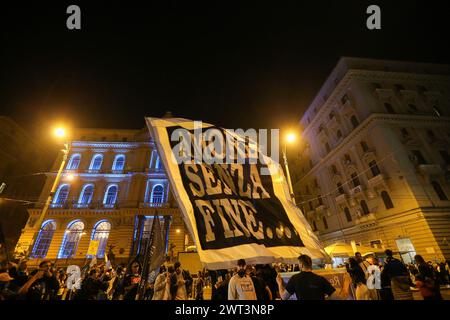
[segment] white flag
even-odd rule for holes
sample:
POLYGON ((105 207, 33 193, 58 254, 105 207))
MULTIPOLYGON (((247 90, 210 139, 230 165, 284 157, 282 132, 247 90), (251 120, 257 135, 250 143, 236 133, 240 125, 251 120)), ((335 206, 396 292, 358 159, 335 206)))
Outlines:
MULTIPOLYGON (((258 156, 265 161, 254 163, 247 161, 243 163, 230 162, 224 155, 227 149, 239 154, 239 149, 232 144, 219 150, 220 144, 214 142, 221 140, 225 142, 234 139, 241 141, 250 141, 230 130, 220 128, 204 123, 199 129, 196 122, 184 119, 170 119, 146 118, 147 124, 154 140, 171 184, 174 195, 181 210, 185 222, 195 241, 200 260, 207 269, 218 269, 235 267, 238 259, 244 258, 250 264, 279 262, 296 263, 299 254, 307 254, 316 260, 328 257, 300 210, 291 200, 286 180, 279 164, 258 151, 258 156), (199 160, 198 153, 208 153, 217 158, 223 157, 224 163, 211 162, 204 157, 199 160), (198 136, 205 141, 197 141, 198 136), (215 139, 208 142, 208 137, 215 139), (180 162, 180 156, 184 161, 180 162)), ((250 148, 246 148, 245 158, 251 154, 250 148)))

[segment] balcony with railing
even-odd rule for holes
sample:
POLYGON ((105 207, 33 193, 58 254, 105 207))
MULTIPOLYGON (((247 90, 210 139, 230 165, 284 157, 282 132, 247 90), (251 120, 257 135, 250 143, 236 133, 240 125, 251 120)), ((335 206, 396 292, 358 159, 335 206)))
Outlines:
MULTIPOLYGON (((74 200, 68 200, 63 202, 53 203, 50 206, 51 209, 61 209, 65 210, 69 209, 84 210, 92 210, 109 209, 132 208, 165 208, 170 207, 170 202, 151 202, 129 201, 120 201, 110 204, 99 201, 92 202, 88 204, 81 204, 74 200)), ((42 208, 45 204, 36 204, 34 208, 42 208)))

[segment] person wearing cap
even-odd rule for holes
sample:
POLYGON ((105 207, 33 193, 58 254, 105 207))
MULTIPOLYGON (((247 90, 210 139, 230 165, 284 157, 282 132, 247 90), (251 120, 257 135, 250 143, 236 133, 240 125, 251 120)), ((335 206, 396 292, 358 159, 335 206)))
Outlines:
POLYGON ((13 277, 12 279, 8 273, 9 272, 4 272, 0 273, 0 301, 3 300, 9 300, 11 295, 14 293, 9 289, 9 285, 12 280, 14 280, 13 277))
POLYGON ((255 289, 254 284, 251 277, 246 272, 246 263, 244 259, 240 259, 237 264, 238 266, 236 274, 231 278, 228 287, 228 300, 257 300, 257 297, 255 289))

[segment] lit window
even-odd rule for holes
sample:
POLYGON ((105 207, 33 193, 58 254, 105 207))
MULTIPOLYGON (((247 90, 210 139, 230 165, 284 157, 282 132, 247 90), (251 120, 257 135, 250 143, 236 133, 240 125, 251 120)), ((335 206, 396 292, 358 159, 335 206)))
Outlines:
POLYGON ((56 228, 55 221, 49 220, 43 223, 33 248, 32 255, 33 258, 45 258, 46 256, 56 228))
POLYGON ((155 185, 152 190, 151 199, 151 203, 163 203, 164 201, 164 189, 162 185, 155 185))
POLYGON ((64 184, 59 187, 53 200, 53 204, 57 206, 61 206, 65 204, 67 201, 69 193, 69 185, 65 184, 64 184))
POLYGON ((112 170, 115 170, 120 171, 124 169, 125 160, 125 156, 123 155, 117 155, 114 161, 112 170))
POLYGON ((66 169, 69 170, 77 170, 79 166, 81 158, 82 157, 78 154, 74 154, 70 159, 66 169))
POLYGON ((92 159, 90 167, 90 170, 100 170, 101 168, 102 163, 103 159, 103 156, 99 154, 96 154, 92 159))
MULTIPOLYGON (((98 222, 95 226, 92 235, 91 240, 99 241, 98 251, 96 256, 99 258, 103 258, 105 256, 105 252, 108 239, 110 233, 111 225, 108 221, 103 220, 103 221, 98 222)), ((90 257, 90 255, 87 256, 90 257)))
POLYGON ((94 186, 91 184, 89 184, 84 186, 80 194, 79 200, 78 203, 80 205, 89 205, 92 201, 94 190, 94 186))
POLYGON ((104 200, 103 202, 105 207, 114 207, 114 206, 116 203, 118 191, 118 186, 116 185, 112 185, 108 186, 105 193, 104 200))
POLYGON ((68 258, 72 258, 75 254, 81 237, 84 229, 84 223, 78 220, 70 223, 67 228, 64 237, 62 245, 59 252, 58 257, 60 259, 68 258))

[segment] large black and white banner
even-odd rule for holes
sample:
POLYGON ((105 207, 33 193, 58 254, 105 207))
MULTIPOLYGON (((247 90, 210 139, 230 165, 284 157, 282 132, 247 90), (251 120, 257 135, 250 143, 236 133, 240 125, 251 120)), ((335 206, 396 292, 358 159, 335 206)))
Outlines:
POLYGON ((210 269, 230 268, 235 266, 238 259, 243 258, 249 263, 296 262, 300 254, 308 254, 314 259, 325 258, 326 254, 299 208, 291 201, 287 183, 279 164, 255 148, 254 142, 233 131, 206 124, 183 119, 169 119, 147 118, 147 124, 156 144, 161 159, 170 181, 174 195, 181 210, 186 224, 195 240, 200 259, 205 266, 210 269))

